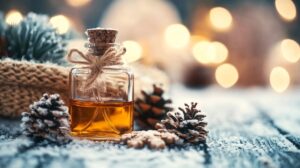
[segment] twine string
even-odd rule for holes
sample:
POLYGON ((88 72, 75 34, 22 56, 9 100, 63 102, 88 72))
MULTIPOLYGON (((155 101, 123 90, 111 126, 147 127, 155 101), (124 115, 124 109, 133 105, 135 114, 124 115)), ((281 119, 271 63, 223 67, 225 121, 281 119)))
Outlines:
POLYGON ((86 83, 85 88, 87 88, 96 80, 99 75, 103 72, 102 69, 107 66, 121 65, 125 64, 124 63, 121 56, 125 54, 127 50, 123 47, 119 47, 113 46, 108 48, 102 56, 99 56, 88 53, 86 54, 82 53, 80 50, 76 49, 71 49, 67 57, 69 62, 77 64, 87 65, 85 67, 89 68, 91 69, 91 73, 86 83), (74 58, 74 54, 72 53, 78 53, 83 60, 84 61, 79 61, 75 59, 74 58))

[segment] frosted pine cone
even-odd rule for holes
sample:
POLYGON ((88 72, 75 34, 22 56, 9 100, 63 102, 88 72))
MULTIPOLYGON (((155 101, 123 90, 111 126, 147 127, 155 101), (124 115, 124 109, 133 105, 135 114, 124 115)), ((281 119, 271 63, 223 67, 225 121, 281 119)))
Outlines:
POLYGON ((165 132, 175 133, 177 135, 187 143, 197 144, 198 143, 202 143, 206 141, 206 137, 208 133, 209 132, 204 129, 207 124, 207 123, 202 120, 206 117, 202 114, 200 110, 196 109, 197 103, 192 102, 190 107, 188 104, 185 104, 185 109, 179 108, 179 111, 167 113, 167 117, 159 123, 156 124, 156 129, 158 129, 158 131, 165 132))
POLYGON ((63 142, 67 142, 70 140, 69 131, 70 128, 69 123, 69 116, 67 108, 64 103, 60 98, 59 94, 54 94, 49 96, 48 94, 44 94, 42 98, 38 101, 33 103, 30 107, 30 112, 22 112, 22 122, 21 126, 24 134, 29 137, 40 139, 46 139, 51 141, 60 143, 63 142))

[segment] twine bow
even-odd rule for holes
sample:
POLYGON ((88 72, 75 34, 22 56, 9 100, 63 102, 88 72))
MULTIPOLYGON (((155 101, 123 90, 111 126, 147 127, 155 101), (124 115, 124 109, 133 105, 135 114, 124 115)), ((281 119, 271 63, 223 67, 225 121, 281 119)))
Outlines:
POLYGON ((71 49, 68 55, 68 60, 72 63, 87 65, 86 68, 90 68, 91 69, 91 73, 87 81, 85 86, 86 88, 91 85, 102 72, 103 67, 108 66, 121 65, 125 64, 124 63, 121 57, 123 55, 126 53, 126 49, 123 47, 117 47, 113 46, 113 47, 108 48, 102 56, 95 56, 89 53, 85 54, 80 51, 76 49, 71 49), (73 58, 72 57, 75 52, 79 54, 84 60, 85 61, 78 61, 73 58))

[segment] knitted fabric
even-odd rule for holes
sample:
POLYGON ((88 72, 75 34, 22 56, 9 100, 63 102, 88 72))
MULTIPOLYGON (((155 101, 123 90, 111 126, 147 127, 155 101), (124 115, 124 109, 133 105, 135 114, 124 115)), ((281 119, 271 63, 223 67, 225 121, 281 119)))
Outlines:
POLYGON ((21 112, 28 111, 29 106, 32 102, 37 101, 45 92, 52 93, 59 93, 66 102, 68 95, 68 76, 69 68, 54 65, 33 63, 25 61, 18 61, 7 59, 0 62, 0 115, 9 117, 13 117, 20 116, 21 112))
MULTIPOLYGON (((68 103, 68 76, 70 68, 54 65, 33 63, 25 61, 17 61, 9 59, 4 60, 0 60, 0 116, 15 117, 20 116, 22 112, 29 110, 29 105, 38 100, 46 92, 50 94, 58 93, 65 102, 68 103)), ((140 90, 146 88, 151 88, 154 82, 155 83, 163 84, 164 88, 168 88, 169 82, 167 75, 158 69, 148 67, 141 64, 135 64, 132 66, 135 77, 135 90, 134 97, 140 97, 140 90)))

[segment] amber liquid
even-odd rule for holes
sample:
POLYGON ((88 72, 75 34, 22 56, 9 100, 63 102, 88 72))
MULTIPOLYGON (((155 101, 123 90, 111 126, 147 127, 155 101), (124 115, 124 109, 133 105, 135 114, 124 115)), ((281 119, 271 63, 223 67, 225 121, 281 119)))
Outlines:
POLYGON ((120 137, 120 135, 132 131, 133 127, 133 102, 98 102, 75 100, 70 100, 71 127, 71 133, 73 136, 95 140, 118 140, 120 137))

